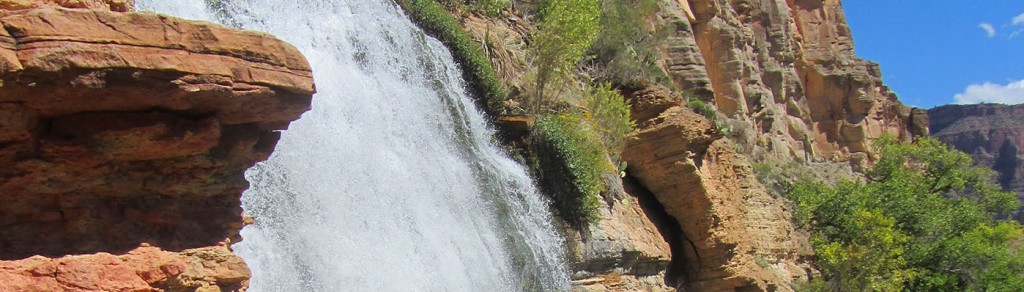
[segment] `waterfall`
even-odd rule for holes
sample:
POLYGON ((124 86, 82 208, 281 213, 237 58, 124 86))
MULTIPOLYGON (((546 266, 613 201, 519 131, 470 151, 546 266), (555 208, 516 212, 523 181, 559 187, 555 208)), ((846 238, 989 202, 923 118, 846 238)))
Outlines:
POLYGON ((251 291, 552 291, 569 289, 563 243, 552 223, 547 205, 522 166, 511 160, 493 140, 493 132, 469 96, 452 57, 443 45, 417 28, 391 0, 138 0, 139 11, 147 10, 271 33, 299 48, 311 62, 319 93, 314 96, 312 110, 285 130, 273 156, 245 173, 252 186, 242 197, 244 212, 255 217, 255 223, 242 230, 243 241, 232 247, 252 269, 251 291))

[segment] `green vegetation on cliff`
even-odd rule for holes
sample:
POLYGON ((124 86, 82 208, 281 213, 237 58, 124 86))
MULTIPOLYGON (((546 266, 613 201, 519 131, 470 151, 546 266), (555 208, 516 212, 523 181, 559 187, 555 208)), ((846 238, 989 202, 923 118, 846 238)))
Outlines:
POLYGON ((616 84, 621 87, 628 87, 637 88, 649 83, 656 83, 670 86, 669 78, 657 63, 658 55, 656 48, 659 42, 664 38, 664 34, 658 32, 657 28, 648 23, 648 19, 659 10, 658 0, 604 0, 601 5, 601 32, 598 38, 591 47, 589 53, 593 56, 588 63, 590 74, 599 80, 616 84))
POLYGON ((560 216, 573 228, 582 229, 589 223, 599 219, 600 194, 605 188, 601 174, 611 173, 613 169, 601 144, 600 138, 585 120, 581 113, 563 113, 562 114, 541 116, 536 121, 533 131, 533 150, 539 158, 536 162, 543 188, 552 197, 554 205, 560 216))
MULTIPOLYGON (((492 65, 479 44, 472 39, 462 28, 458 21, 454 18, 435 0, 397 0, 397 2, 416 23, 427 33, 437 38, 448 47, 463 73, 463 79, 467 81, 469 89, 484 107, 485 111, 494 116, 504 111, 503 104, 506 93, 498 79, 492 65)), ((486 3, 491 3, 497 0, 482 0, 473 2, 486 3)))
POLYGON ((930 138, 920 139, 912 144, 899 144, 889 137, 879 140, 880 158, 867 173, 868 182, 844 181, 834 186, 806 181, 795 183, 787 192, 796 205, 796 219, 812 231, 814 248, 818 256, 817 263, 824 275, 809 286, 812 291, 1024 291, 1024 232, 1019 223, 1004 219, 1018 204, 1013 194, 1001 191, 992 181, 992 171, 973 166, 970 157, 930 138))
POLYGON ((597 38, 600 31, 600 0, 551 0, 544 6, 539 32, 533 37, 534 63, 537 69, 535 91, 535 108, 534 113, 539 113, 544 102, 545 90, 549 82, 557 82, 573 76, 577 64, 597 38))
POLYGON ((589 123, 593 125, 595 130, 599 135, 606 151, 616 158, 624 149, 628 140, 633 137, 633 131, 635 128, 635 124, 630 118, 630 108, 624 97, 612 88, 611 85, 606 83, 594 89, 584 103, 589 123))
POLYGON ((493 17, 500 16, 501 11, 511 6, 511 2, 508 0, 438 0, 439 3, 447 7, 451 10, 468 10, 472 12, 478 13, 493 17))
MULTIPOLYGON (((618 80, 636 81, 622 76, 645 72, 639 59, 651 60, 653 50, 647 48, 649 31, 643 29, 643 17, 656 11, 656 0, 545 0, 532 3, 538 26, 530 35, 529 56, 532 69, 528 75, 529 107, 535 118, 530 141, 535 171, 546 192, 552 197, 555 208, 566 222, 578 229, 599 218, 600 195, 606 189, 604 176, 618 176, 619 170, 614 167, 634 128, 628 103, 615 88, 623 86, 618 80), (613 83, 598 84, 589 74, 608 76, 599 78, 613 83), (610 58, 596 57, 608 53, 610 58)), ((484 51, 462 28, 460 24, 448 11, 468 11, 492 17, 500 16, 509 5, 505 0, 397 0, 404 10, 426 31, 438 38, 450 49, 463 70, 464 77, 475 94, 483 99, 489 113, 495 116, 513 111, 504 108, 506 96, 484 51)))
POLYGON ((634 129, 635 125, 629 118, 629 108, 622 96, 607 84, 579 94, 587 95, 584 109, 567 109, 558 114, 549 114, 538 117, 532 133, 533 153, 536 157, 534 164, 542 185, 547 193, 552 196, 555 207, 561 217, 574 228, 583 229, 587 223, 600 219, 599 211, 601 194, 606 188, 605 177, 617 177, 619 171, 614 165, 612 159, 617 159, 634 129))

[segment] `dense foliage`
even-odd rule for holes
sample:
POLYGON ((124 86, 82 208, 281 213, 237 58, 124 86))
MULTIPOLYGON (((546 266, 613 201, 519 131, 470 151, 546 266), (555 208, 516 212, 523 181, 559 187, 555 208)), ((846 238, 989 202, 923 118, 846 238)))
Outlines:
POLYGON ((813 243, 824 278, 811 285, 813 291, 1024 291, 1024 233, 1017 222, 1004 219, 1010 210, 1015 210, 1019 204, 1011 193, 1001 191, 992 181, 992 171, 974 166, 968 155, 951 149, 934 139, 920 139, 912 144, 900 144, 889 138, 882 138, 878 145, 881 155, 874 167, 867 172, 868 182, 845 181, 833 186, 804 181, 793 185, 787 193, 797 205, 797 221, 813 230, 813 243))
POLYGON ((545 89, 550 82, 561 79, 571 73, 577 64, 597 38, 600 31, 600 0, 548 0, 542 11, 542 21, 540 25, 540 29, 533 38, 534 64, 537 68, 535 94, 535 113, 539 113, 544 102, 545 89))
POLYGON ((502 10, 509 8, 512 4, 507 0, 438 0, 441 4, 446 6, 450 9, 467 9, 471 11, 493 17, 499 16, 502 10))
POLYGON ((463 75, 474 95, 484 105, 484 109, 492 116, 503 111, 502 107, 506 95, 489 60, 480 45, 471 38, 462 28, 458 21, 451 16, 436 0, 396 0, 407 13, 423 30, 437 38, 447 46, 462 69, 463 75))
POLYGON ((614 170, 601 143, 600 138, 580 114, 570 112, 557 115, 546 115, 538 118, 533 129, 533 147, 537 155, 545 158, 534 161, 540 170, 542 186, 553 198, 553 203, 561 218, 575 228, 582 229, 590 222, 599 219, 600 194, 605 188, 601 176, 605 173, 612 173, 614 170))
POLYGON ((660 83, 667 83, 669 79, 656 62, 658 55, 655 49, 663 34, 657 32, 654 26, 648 24, 648 18, 654 15, 659 9, 659 4, 657 0, 603 0, 601 6, 601 33, 590 49, 590 53, 594 55, 592 73, 598 80, 609 82, 628 87, 640 87, 649 82, 660 83))

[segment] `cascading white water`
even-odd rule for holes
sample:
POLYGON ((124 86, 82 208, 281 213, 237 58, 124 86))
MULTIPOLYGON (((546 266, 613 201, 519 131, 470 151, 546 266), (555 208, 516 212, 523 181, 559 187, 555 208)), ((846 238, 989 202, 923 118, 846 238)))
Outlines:
POLYGON ((569 284, 561 238, 555 232, 545 200, 538 193, 522 166, 510 159, 495 145, 484 118, 471 101, 449 53, 437 40, 426 36, 389 0, 139 0, 139 10, 147 10, 269 32, 297 46, 311 62, 319 93, 314 96, 312 109, 287 129, 271 158, 246 172, 252 187, 243 196, 243 207, 257 222, 241 231, 244 241, 233 246, 252 269, 251 291, 543 291, 567 290, 569 284))

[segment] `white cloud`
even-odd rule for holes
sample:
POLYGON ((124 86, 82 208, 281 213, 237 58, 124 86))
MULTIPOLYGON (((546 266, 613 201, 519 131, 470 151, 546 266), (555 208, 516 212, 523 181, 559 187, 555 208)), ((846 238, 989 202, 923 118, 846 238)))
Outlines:
POLYGON ((1009 36, 1010 40, 1018 36, 1022 33, 1024 33, 1024 13, 1022 13, 1011 20, 1012 25, 1017 27, 1014 32, 1012 32, 1009 36))
POLYGON ((980 23, 978 26, 984 30, 989 38, 995 37, 997 33, 995 28, 992 24, 986 23, 980 23))
POLYGON ((1019 104, 1024 103, 1024 80, 1019 80, 1004 85, 987 82, 980 84, 973 84, 968 86, 963 93, 957 94, 954 98, 956 103, 961 104, 991 103, 1012 104, 1019 104))

